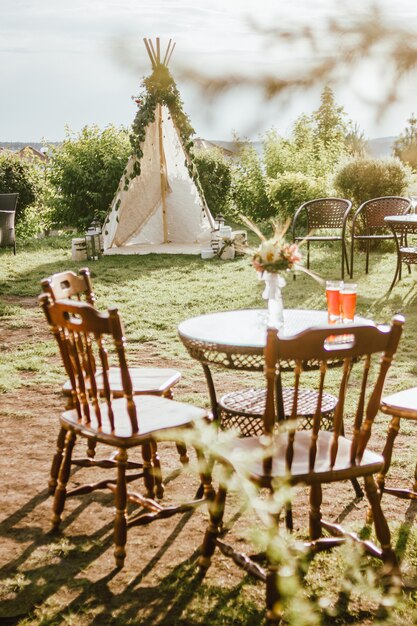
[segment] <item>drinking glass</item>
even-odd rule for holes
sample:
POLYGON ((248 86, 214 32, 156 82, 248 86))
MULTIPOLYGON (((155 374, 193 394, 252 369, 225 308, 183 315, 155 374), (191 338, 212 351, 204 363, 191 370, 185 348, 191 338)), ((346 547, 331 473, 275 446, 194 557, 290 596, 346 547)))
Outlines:
POLYGON ((328 320, 330 324, 337 323, 340 319, 340 293, 343 286, 343 281, 326 281, 326 294, 328 313, 328 320))
POLYGON ((340 291, 340 305, 342 321, 345 323, 353 322, 356 308, 357 290, 357 284, 353 283, 345 283, 340 291))

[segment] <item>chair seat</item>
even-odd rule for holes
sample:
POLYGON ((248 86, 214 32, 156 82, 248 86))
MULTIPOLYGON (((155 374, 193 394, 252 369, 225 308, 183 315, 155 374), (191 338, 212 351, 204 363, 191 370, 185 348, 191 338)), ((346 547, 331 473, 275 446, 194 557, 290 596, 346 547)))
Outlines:
POLYGON ((108 414, 107 404, 100 404, 102 426, 99 428, 93 406, 90 405, 91 424, 83 424, 79 422, 77 411, 73 409, 64 412, 61 416, 61 422, 64 427, 69 427, 76 432, 104 443, 126 448, 138 445, 141 440, 145 441, 151 437, 157 439, 159 434, 169 429, 175 429, 191 425, 195 422, 208 418, 208 412, 204 409, 161 397, 149 395, 133 397, 137 409, 139 432, 132 435, 132 427, 127 411, 127 404, 125 398, 113 400, 112 405, 116 430, 112 432, 108 414))
MULTIPOLYGON (((238 428, 244 436, 255 436, 263 433, 263 416, 265 411, 266 395, 266 388, 262 389, 247 389, 228 393, 219 400, 221 423, 222 428, 238 428), (253 418, 250 422, 247 418, 253 418)), ((312 419, 315 412, 318 398, 318 392, 310 389, 301 389, 298 396, 297 409, 297 417, 301 418, 300 428, 311 428, 312 419)), ((333 415, 337 402, 337 397, 324 392, 322 399, 321 408, 321 427, 331 431, 333 427, 333 415)), ((284 406, 284 413, 286 418, 291 417, 294 397, 294 388, 284 387, 282 391, 284 406)))
MULTIPOLYGON (((316 459, 314 469, 311 473, 308 468, 311 439, 311 431, 296 431, 294 443, 294 455, 291 470, 291 484, 301 483, 308 484, 328 482, 375 474, 382 468, 384 460, 382 456, 366 449, 360 464, 352 466, 350 462, 350 455, 351 441, 344 437, 340 436, 338 442, 338 452, 334 467, 330 469, 329 460, 329 453, 333 438, 333 433, 326 431, 319 431, 316 459)), ((259 437, 251 437, 236 439, 231 442, 226 456, 228 461, 232 463, 238 473, 250 477, 255 481, 267 486, 274 477, 284 477, 288 474, 285 459, 288 442, 288 435, 282 432, 274 437, 274 452, 271 474, 265 477, 262 466, 263 446, 259 437)))
POLYGON ((383 398, 381 402, 381 411, 386 414, 391 415, 395 415, 399 417, 403 417, 409 419, 417 420, 417 386, 409 389, 399 392, 383 398))
MULTIPOLYGON (((180 380, 181 376, 180 372, 176 370, 167 368, 154 368, 140 367, 138 368, 129 368, 129 372, 131 377, 133 388, 133 394, 138 395, 143 394, 162 395, 180 380)), ((123 394, 123 389, 120 372, 120 369, 112 366, 109 370, 109 383, 113 393, 116 397, 123 394)), ((63 391, 65 395, 71 395, 71 383, 68 379, 63 386, 63 391)), ((102 388, 103 380, 102 372, 100 370, 96 372, 96 381, 99 388, 102 388)))

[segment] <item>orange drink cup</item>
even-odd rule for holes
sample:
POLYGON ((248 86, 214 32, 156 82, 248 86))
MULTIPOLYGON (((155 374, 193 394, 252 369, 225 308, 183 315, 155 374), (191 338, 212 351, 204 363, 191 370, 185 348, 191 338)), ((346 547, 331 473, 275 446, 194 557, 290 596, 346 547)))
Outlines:
POLYGON ((340 319, 340 292, 343 285, 343 281, 326 281, 326 294, 328 313, 328 320, 330 324, 338 322, 340 319))
POLYGON ((356 308, 357 290, 357 285, 353 283, 345 283, 343 287, 340 291, 340 301, 342 320, 345 323, 353 322, 356 308))

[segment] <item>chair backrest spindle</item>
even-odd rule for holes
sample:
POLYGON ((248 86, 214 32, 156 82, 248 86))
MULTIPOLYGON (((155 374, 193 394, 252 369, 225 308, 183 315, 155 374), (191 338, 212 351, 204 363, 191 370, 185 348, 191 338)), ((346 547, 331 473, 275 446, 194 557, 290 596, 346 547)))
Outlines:
POLYGON ((105 314, 98 312, 91 304, 68 299, 53 301, 48 293, 40 295, 40 303, 44 311, 52 332, 58 342, 65 367, 70 379, 74 404, 80 420, 87 425, 91 422, 91 411, 93 411, 99 428, 102 424, 102 408, 107 405, 107 414, 112 431, 116 430, 112 405, 112 395, 108 375, 108 356, 105 340, 107 338, 113 341, 120 368, 123 392, 127 405, 127 410, 133 434, 138 432, 138 422, 136 408, 133 398, 133 389, 125 353, 125 340, 120 318, 115 307, 105 314), (101 386, 97 384, 95 370, 96 360, 103 367, 101 386))
MULTIPOLYGON (((335 386, 334 375, 327 381, 327 375, 330 364, 334 373, 340 371, 338 389, 338 400, 333 417, 333 432, 329 440, 328 457, 328 471, 332 470, 336 464, 340 445, 340 438, 344 433, 344 414, 348 399, 352 402, 351 393, 356 394, 353 399, 356 406, 354 411, 353 436, 349 453, 351 466, 360 462, 370 436, 373 422, 379 408, 384 382, 400 339, 404 318, 398 315, 393 318, 392 327, 384 326, 350 324, 341 326, 329 326, 307 330, 294 337, 279 337, 275 329, 268 329, 267 344, 265 351, 265 370, 267 382, 266 405, 264 420, 264 434, 272 435, 273 424, 277 422, 273 414, 279 404, 274 394, 279 393, 280 387, 273 383, 272 377, 277 375, 280 363, 293 362, 294 393, 291 417, 296 418, 299 396, 303 390, 304 380, 302 363, 319 362, 317 390, 317 402, 310 433, 310 441, 308 451, 309 471, 313 472, 317 456, 317 445, 321 424, 321 407, 326 385, 335 386), (369 376, 372 355, 381 355, 376 381, 371 385, 369 376), (352 370, 362 368, 361 384, 358 392, 357 385, 352 385, 348 392, 348 385, 352 370), (366 401, 368 387, 370 387, 369 399, 366 401), (333 367, 339 362, 342 367, 333 367)), ((297 439, 297 432, 291 422, 291 429, 288 433, 285 456, 287 469, 290 473, 294 457, 297 439)), ((306 383, 311 387, 311 372, 306 383)))

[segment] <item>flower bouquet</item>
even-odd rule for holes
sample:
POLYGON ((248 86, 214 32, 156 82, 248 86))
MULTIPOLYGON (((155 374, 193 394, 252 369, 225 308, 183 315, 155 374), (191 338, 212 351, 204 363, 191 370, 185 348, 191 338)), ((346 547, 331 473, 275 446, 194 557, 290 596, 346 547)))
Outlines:
POLYGON ((273 236, 267 239, 256 225, 247 217, 240 215, 241 220, 260 238, 261 242, 257 249, 246 248, 245 252, 252 255, 252 265, 258 273, 259 278, 265 281, 266 286, 262 296, 268 301, 268 325, 280 328, 284 323, 282 295, 280 290, 287 284, 282 273, 293 270, 300 270, 307 273, 320 282, 323 282, 318 276, 303 266, 301 253, 297 244, 287 242, 285 237, 290 223, 289 220, 283 227, 276 221, 272 222, 274 230, 273 236))

